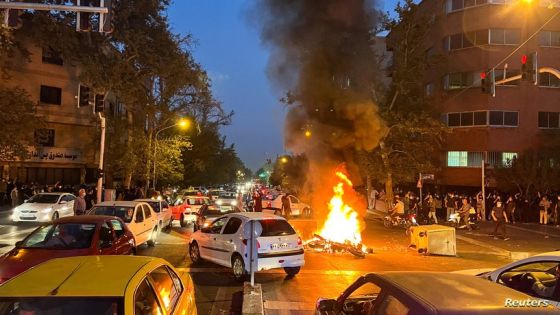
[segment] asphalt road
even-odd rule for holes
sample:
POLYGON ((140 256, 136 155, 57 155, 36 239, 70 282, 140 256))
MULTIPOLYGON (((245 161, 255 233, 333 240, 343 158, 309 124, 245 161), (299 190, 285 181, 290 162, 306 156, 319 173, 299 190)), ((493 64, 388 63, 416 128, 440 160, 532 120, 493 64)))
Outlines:
MULTIPOLYGON (((289 280, 282 270, 261 272, 256 275, 256 282, 262 284, 266 314, 311 314, 316 300, 320 297, 335 297, 360 275, 369 272, 400 270, 441 271, 450 271, 466 269, 496 267, 509 262, 509 258, 501 255, 493 249, 499 248, 506 250, 527 250, 536 248, 541 251, 554 249, 558 241, 554 229, 547 238, 539 229, 531 228, 524 230, 510 228, 512 240, 508 241, 496 240, 487 236, 492 225, 486 225, 479 231, 469 234, 458 232, 460 237, 457 241, 458 257, 424 256, 408 248, 409 240, 402 229, 385 229, 378 219, 365 220, 365 229, 363 233, 364 244, 375 251, 362 260, 349 254, 331 254, 309 251, 305 253, 306 264, 300 274, 289 280), (475 242, 465 242, 462 237, 466 237, 475 242)), ((171 231, 161 233, 155 247, 141 247, 137 254, 162 257, 178 268, 185 268, 190 272, 196 287, 195 292, 199 314, 226 314, 237 313, 241 310, 242 294, 242 284, 233 281, 230 270, 211 263, 202 263, 193 267, 188 257, 187 244, 193 230, 175 225, 171 231)), ((12 224, 9 219, 9 212, 0 212, 0 253, 9 250, 14 243, 24 237, 38 225, 32 224, 12 224)), ((313 220, 293 220, 292 223, 305 235, 310 235, 317 226, 313 220)))

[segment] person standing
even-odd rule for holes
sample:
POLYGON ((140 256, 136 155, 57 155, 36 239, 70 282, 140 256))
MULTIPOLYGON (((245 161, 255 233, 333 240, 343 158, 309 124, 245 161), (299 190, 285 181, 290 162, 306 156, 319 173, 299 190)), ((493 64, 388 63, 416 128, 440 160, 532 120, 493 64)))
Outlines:
POLYGON ((543 196, 539 204, 539 223, 542 224, 547 225, 548 223, 548 210, 550 207, 550 203, 547 198, 546 196, 543 196))
POLYGON ((262 198, 259 192, 257 191, 255 191, 253 195, 253 211, 256 212, 262 212, 262 198))
POLYGON ((498 201, 494 207, 493 208, 491 214, 492 219, 495 223, 495 227, 493 232, 492 234, 496 239, 497 237, 497 232, 500 227, 502 232, 502 237, 505 241, 509 239, 506 234, 506 228, 505 224, 509 222, 508 221, 505 209, 503 206, 501 201, 498 201))
POLYGON ((508 217, 508 219, 513 225, 516 222, 515 217, 516 205, 514 200, 512 199, 514 198, 510 196, 507 200, 505 210, 506 208, 506 213, 508 217))
POLYGON ((485 206, 483 200, 482 192, 479 192, 476 197, 476 207, 477 215, 480 219, 482 221, 486 221, 486 215, 485 206))
POLYGON ((433 219, 434 223, 437 224, 438 224, 438 222, 436 212, 436 205, 433 197, 430 193, 427 198, 428 214, 428 220, 431 219, 433 219))
POLYGON ((373 187, 372 186, 372 190, 370 194, 369 204, 369 208, 371 209, 375 209, 376 205, 376 201, 379 194, 379 192, 373 187))
POLYGON ((283 195, 281 199, 282 205, 282 210, 281 210, 285 217, 288 219, 291 217, 291 201, 288 193, 287 193, 283 195))
POLYGON ((555 227, 560 227, 560 223, 559 219, 560 209, 559 210, 560 204, 560 195, 558 195, 557 198, 556 205, 555 203, 554 209, 552 214, 554 223, 557 226, 555 227))
POLYGON ((4 205, 6 200, 8 199, 7 193, 8 193, 7 189, 8 187, 7 183, 5 179, 2 179, 1 183, 0 181, 0 205, 4 205))
POLYGON ((85 189, 80 189, 78 193, 78 197, 74 200, 74 214, 78 216, 79 215, 84 215, 86 210, 86 201, 84 198, 86 194, 85 189))
POLYGON ((12 208, 14 208, 18 206, 19 204, 19 191, 17 185, 14 185, 14 186, 10 193, 10 196, 12 208))

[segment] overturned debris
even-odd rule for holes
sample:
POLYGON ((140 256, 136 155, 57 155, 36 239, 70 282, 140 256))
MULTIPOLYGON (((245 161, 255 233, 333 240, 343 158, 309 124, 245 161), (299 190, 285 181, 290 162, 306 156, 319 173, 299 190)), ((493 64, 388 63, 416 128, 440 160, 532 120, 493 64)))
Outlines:
POLYGON ((317 252, 334 253, 339 253, 348 252, 359 258, 365 258, 367 254, 373 253, 373 250, 366 247, 362 244, 352 244, 349 242, 344 243, 334 242, 327 239, 317 234, 314 234, 313 238, 305 242, 305 247, 309 249, 313 250, 317 252))

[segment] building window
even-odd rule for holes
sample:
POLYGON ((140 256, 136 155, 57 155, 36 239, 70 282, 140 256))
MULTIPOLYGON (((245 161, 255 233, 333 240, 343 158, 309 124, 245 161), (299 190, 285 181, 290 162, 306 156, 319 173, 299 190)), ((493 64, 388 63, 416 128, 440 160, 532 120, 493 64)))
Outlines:
POLYGON ((450 51, 459 49, 488 44, 488 29, 483 30, 469 32, 450 35, 446 37, 444 43, 444 47, 446 51, 450 51))
POLYGON ((520 30, 514 29, 490 29, 490 43, 500 45, 515 45, 519 44, 520 36, 520 30))
POLYGON ((513 152, 488 152, 487 157, 487 161, 490 166, 490 167, 509 166, 511 165, 512 161, 516 158, 518 154, 513 152))
POLYGON ((41 84, 40 91, 40 102, 46 104, 57 105, 61 105, 61 98, 62 90, 61 88, 42 85, 41 84))
POLYGON ((556 129, 560 128, 559 120, 559 115, 560 113, 556 112, 539 112, 538 115, 538 128, 556 129))
POLYGON ((433 83, 429 83, 425 85, 425 95, 428 96, 432 96, 434 92, 434 85, 433 83))
POLYGON ((560 47, 560 32, 558 31, 542 31, 539 35, 539 42, 540 46, 555 47, 560 47))
POLYGON ((46 147, 54 147, 55 145, 55 130, 53 129, 36 129, 34 133, 35 143, 36 145, 46 147))
POLYGON ((47 48, 43 48, 42 51, 42 62, 48 64, 60 65, 61 67, 63 64, 62 54, 49 47, 47 48))
MULTIPOLYGON (((498 81, 516 76, 521 74, 521 71, 517 69, 495 69, 494 71, 494 75, 495 81, 498 81)), ((499 84, 502 86, 515 86, 519 85, 520 80, 514 80, 503 84, 499 84)))
POLYGON ((447 127, 462 127, 485 126, 493 126, 518 127, 518 112, 508 111, 469 111, 471 112, 451 113, 447 113, 447 127))
POLYGON ((473 86, 473 73, 469 72, 461 72, 459 73, 451 73, 444 76, 444 86, 446 90, 451 90, 455 89, 468 88, 473 86))
POLYGON ((552 87, 556 88, 560 87, 560 79, 554 75, 550 73, 539 73, 538 84, 543 87, 552 87))
POLYGON ((484 152, 478 152, 456 151, 448 151, 447 156, 447 167, 481 167, 484 156, 484 152))

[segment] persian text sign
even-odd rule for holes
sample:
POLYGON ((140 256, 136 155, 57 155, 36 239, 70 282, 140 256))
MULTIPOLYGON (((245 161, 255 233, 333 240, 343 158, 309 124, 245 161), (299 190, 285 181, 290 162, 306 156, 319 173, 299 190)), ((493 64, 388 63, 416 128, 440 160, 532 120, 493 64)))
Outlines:
POLYGON ((80 163, 82 160, 82 156, 81 151, 77 149, 68 148, 46 147, 41 148, 29 148, 29 157, 24 161, 33 162, 40 162, 63 163, 80 163))

